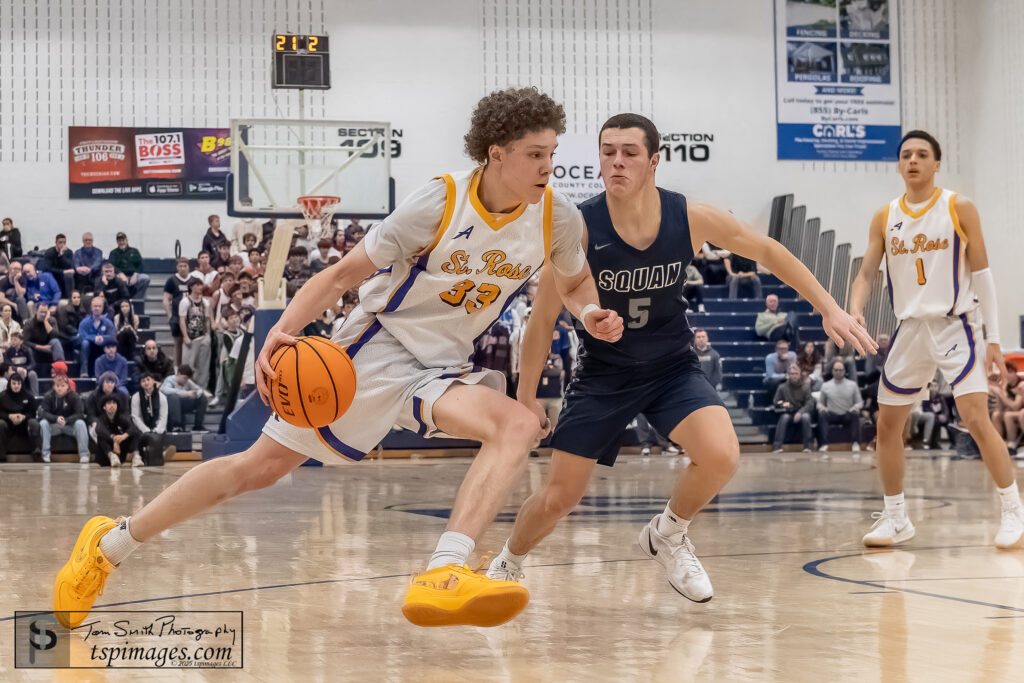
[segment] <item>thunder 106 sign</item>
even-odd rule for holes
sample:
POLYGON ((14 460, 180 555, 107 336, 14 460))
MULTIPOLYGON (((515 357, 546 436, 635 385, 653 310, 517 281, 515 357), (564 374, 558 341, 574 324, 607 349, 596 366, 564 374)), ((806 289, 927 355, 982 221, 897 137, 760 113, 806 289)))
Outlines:
POLYGON ((89 198, 122 199, 223 199, 225 195, 225 177, 230 169, 230 130, 218 128, 143 128, 69 127, 69 197, 73 199, 89 198))
POLYGON ((775 26, 778 160, 857 161, 890 161, 896 159, 898 142, 901 136, 901 114, 897 0, 775 0, 775 26))

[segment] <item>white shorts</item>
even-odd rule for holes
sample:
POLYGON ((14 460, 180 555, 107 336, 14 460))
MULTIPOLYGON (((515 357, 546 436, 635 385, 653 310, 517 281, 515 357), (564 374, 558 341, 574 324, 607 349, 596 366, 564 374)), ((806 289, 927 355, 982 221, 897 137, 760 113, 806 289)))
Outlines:
POLYGON ((378 322, 375 316, 357 307, 332 340, 346 348, 353 362, 357 377, 357 389, 351 406, 341 418, 327 427, 312 429, 292 426, 272 414, 262 431, 282 445, 327 464, 336 464, 349 460, 361 460, 397 425, 426 437, 449 437, 438 429, 432 418, 433 403, 454 383, 483 384, 505 394, 505 377, 501 372, 475 367, 468 363, 463 367, 433 368, 424 366, 378 322))
POLYGON ((957 316, 923 319, 908 318, 899 325, 892 339, 889 353, 884 365, 878 389, 878 403, 889 405, 908 405, 916 402, 918 395, 934 377, 937 367, 952 388, 954 396, 977 392, 986 393, 988 389, 986 374, 982 367, 986 349, 975 312, 957 316))

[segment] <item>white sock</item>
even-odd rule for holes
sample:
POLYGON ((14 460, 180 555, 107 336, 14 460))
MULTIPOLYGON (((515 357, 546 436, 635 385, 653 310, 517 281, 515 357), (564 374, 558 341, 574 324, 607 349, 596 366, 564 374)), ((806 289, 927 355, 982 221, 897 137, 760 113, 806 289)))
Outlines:
POLYGON ((1006 507, 1018 507, 1022 505, 1017 482, 1013 481, 1008 487, 1002 488, 997 487, 1001 502, 1006 507))
POLYGON ((502 550, 492 563, 497 566, 504 561, 506 565, 511 565, 518 569, 522 569, 522 564, 528 554, 517 555, 511 552, 507 541, 502 550))
POLYGON ((665 509, 658 519, 656 530, 661 536, 669 537, 675 534, 685 534, 691 521, 678 516, 673 512, 667 503, 665 509))
POLYGON ((117 526, 109 531, 101 538, 99 546, 102 553, 112 564, 118 565, 130 556, 141 544, 131 534, 129 528, 130 518, 124 518, 117 526))
POLYGON ((899 492, 901 493, 890 496, 884 496, 884 506, 886 511, 893 513, 900 517, 906 517, 906 510, 904 498, 904 492, 899 492))
POLYGON ((450 531, 446 531, 441 535, 427 568, 429 570, 451 564, 458 566, 464 565, 468 557, 475 547, 475 543, 473 539, 461 533, 450 531))

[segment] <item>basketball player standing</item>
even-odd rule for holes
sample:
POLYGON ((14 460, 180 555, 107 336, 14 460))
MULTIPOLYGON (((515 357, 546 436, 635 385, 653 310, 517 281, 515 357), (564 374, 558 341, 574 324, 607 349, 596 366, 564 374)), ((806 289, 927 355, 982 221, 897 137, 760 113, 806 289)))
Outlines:
POLYGON ((878 385, 878 466, 884 490, 884 511, 862 541, 867 546, 889 546, 910 540, 916 532, 907 514, 903 490, 904 466, 903 428, 919 394, 939 368, 952 388, 959 416, 981 450, 982 458, 999 491, 1003 517, 994 544, 1001 549, 1024 544, 1024 512, 1007 447, 987 416, 987 372, 993 368, 1003 377, 1005 369, 1000 343, 995 282, 989 267, 978 211, 971 201, 949 190, 935 187, 934 177, 941 165, 941 146, 928 132, 913 130, 904 135, 899 148, 899 171, 905 182, 905 193, 875 213, 870 228, 868 247, 851 292, 850 312, 861 321, 870 286, 884 256, 890 298, 898 323, 878 385))

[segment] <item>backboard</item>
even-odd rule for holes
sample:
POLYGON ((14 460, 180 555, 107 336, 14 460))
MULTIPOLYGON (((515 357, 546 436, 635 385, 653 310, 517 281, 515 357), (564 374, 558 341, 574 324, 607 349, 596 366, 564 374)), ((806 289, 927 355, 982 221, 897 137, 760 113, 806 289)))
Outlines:
POLYGON ((228 212, 230 216, 303 219, 297 200, 302 195, 335 195, 341 198, 335 213, 339 217, 384 218, 393 208, 390 173, 391 147, 391 128, 389 122, 262 119, 231 119, 231 171, 227 185, 228 212))

